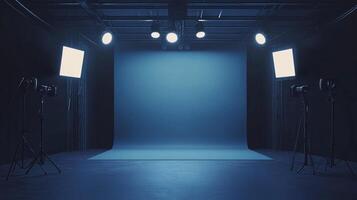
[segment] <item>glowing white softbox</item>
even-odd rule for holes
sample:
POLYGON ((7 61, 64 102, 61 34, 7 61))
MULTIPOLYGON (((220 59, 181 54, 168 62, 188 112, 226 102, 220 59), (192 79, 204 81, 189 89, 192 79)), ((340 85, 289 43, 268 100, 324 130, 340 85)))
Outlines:
POLYGON ((295 77, 295 67, 294 60, 293 49, 289 48, 291 49, 287 49, 273 52, 273 60, 274 64, 275 76, 277 78, 282 78, 295 77))
POLYGON ((83 64, 84 56, 84 51, 64 46, 63 46, 61 63, 60 70, 60 76, 63 76, 76 78, 80 78, 83 64))

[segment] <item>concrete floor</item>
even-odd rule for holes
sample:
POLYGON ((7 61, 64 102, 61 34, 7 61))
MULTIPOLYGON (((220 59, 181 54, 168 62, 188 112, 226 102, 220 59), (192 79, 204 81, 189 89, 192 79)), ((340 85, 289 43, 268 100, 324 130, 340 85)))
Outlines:
MULTIPOLYGON (((64 199, 68 200, 121 199, 167 199, 171 200, 180 199, 218 199, 228 199, 257 200, 261 199, 288 200, 310 200, 322 199, 326 200, 335 199, 357 199, 357 179, 350 175, 343 162, 336 169, 325 172, 321 164, 325 160, 321 158, 314 158, 318 166, 320 173, 314 177, 309 168, 299 175, 289 170, 290 153, 284 152, 262 151, 259 152, 273 158, 273 160, 236 160, 135 160, 125 161, 121 160, 90 160, 88 159, 104 151, 92 151, 84 153, 64 153, 51 156, 61 167, 64 173, 56 174, 54 169, 49 166, 44 166, 52 172, 44 177, 37 166, 28 176, 20 175, 12 178, 8 181, 3 180, 9 166, 0 166, 0 172, 2 176, 0 183, 0 200, 14 199, 39 200, 46 199, 57 200, 64 199)), ((352 166, 356 169, 355 162, 352 166)))

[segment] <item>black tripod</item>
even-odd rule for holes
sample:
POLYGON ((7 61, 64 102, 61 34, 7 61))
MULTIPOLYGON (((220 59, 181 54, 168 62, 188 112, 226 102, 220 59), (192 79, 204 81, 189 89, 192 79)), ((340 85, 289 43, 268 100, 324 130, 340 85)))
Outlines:
POLYGON ((18 165, 21 169, 25 169, 26 167, 24 163, 25 156, 25 152, 27 151, 31 153, 34 158, 36 155, 30 143, 27 139, 26 136, 28 132, 26 129, 26 90, 24 90, 22 95, 22 120, 21 137, 16 147, 15 153, 14 153, 10 167, 7 175, 6 180, 8 180, 10 176, 14 174, 16 167, 18 165), (19 165, 19 161, 20 159, 20 163, 19 165))
MULTIPOLYGON (((330 104, 330 154, 326 159, 325 171, 327 170, 327 166, 330 166, 328 167, 332 168, 336 166, 335 147, 335 130, 334 132, 335 126, 335 102, 336 102, 334 92, 331 90, 329 90, 328 93, 328 100, 330 104)), ((352 168, 347 160, 344 160, 348 168, 352 175, 356 175, 355 174, 352 168)))
POLYGON ((302 172, 305 167, 305 166, 309 166, 311 165, 313 170, 313 174, 315 174, 315 171, 313 159, 311 153, 311 142, 308 133, 308 118, 309 106, 304 92, 302 95, 303 105, 304 107, 302 119, 299 120, 295 143, 294 147, 294 151, 292 159, 291 167, 291 171, 293 171, 294 170, 296 153, 297 153, 297 149, 300 137, 301 128, 302 126, 303 132, 303 142, 304 158, 304 162, 300 169, 296 172, 298 173, 302 172))
POLYGON ((52 161, 45 150, 44 141, 44 108, 43 110, 44 104, 44 94, 41 94, 40 105, 40 113, 39 111, 40 119, 40 150, 36 156, 29 165, 29 167, 26 172, 27 175, 36 163, 37 164, 38 164, 46 176, 47 172, 43 169, 42 165, 44 165, 46 160, 47 160, 57 169, 58 173, 62 173, 61 172, 60 168, 56 165, 54 161, 52 161))

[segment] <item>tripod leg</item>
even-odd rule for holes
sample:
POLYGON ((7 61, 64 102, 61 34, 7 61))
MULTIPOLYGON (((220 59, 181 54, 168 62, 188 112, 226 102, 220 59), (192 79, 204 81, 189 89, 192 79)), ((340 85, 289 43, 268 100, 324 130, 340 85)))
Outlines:
POLYGON ((52 161, 52 158, 51 160, 47 153, 44 153, 46 158, 50 161, 52 165, 56 168, 59 173, 61 173, 61 172, 60 168, 56 165, 54 161, 52 161))
POLYGON ((356 176, 356 174, 355 174, 353 169, 350 164, 346 159, 345 162, 350 172, 353 176, 356 176))
POLYGON ((310 137, 308 141, 309 145, 308 143, 308 149, 309 157, 313 172, 313 175, 315 175, 315 168, 313 158, 311 152, 311 139, 310 137))
POLYGON ((330 161, 328 157, 326 157, 326 160, 325 167, 324 171, 327 172, 327 169, 330 163, 330 161))
POLYGON ((293 171, 295 162, 295 159, 297 151, 297 147, 300 135, 301 125, 302 120, 300 118, 297 131, 296 136, 294 147, 294 150, 292 159, 291 166, 290 170, 293 171))
POLYGON ((315 168, 313 159, 311 154, 310 152, 309 156, 311 164, 312 169, 313 171, 313 175, 315 175, 315 168))
POLYGON ((326 158, 326 160, 324 168, 324 171, 326 174, 330 165, 330 161, 329 158, 326 158))
POLYGON ((27 175, 34 166, 36 163, 38 164, 40 168, 44 173, 44 175, 48 175, 47 174, 46 170, 42 167, 41 163, 39 163, 37 162, 40 162, 41 157, 45 156, 44 155, 43 151, 42 153, 41 151, 29 165, 27 170, 25 174, 27 175))
POLYGON ((8 173, 6 179, 7 180, 8 180, 10 176, 13 172, 16 167, 16 160, 18 149, 20 144, 19 143, 16 147, 15 153, 14 153, 10 167, 8 171, 8 173))
POLYGON ((24 161, 25 147, 25 143, 23 138, 22 137, 21 151, 21 168, 24 169, 24 161))
POLYGON ((18 160, 15 160, 15 162, 13 166, 11 174, 12 173, 14 173, 16 168, 17 165, 20 169, 22 167, 20 166, 22 165, 18 164, 18 160))
POLYGON ((18 157, 18 153, 20 146, 20 144, 19 144, 15 152, 13 163, 11 171, 11 173, 12 175, 15 171, 16 167, 18 164, 18 159, 17 161, 18 157))
POLYGON ((47 174, 46 170, 41 166, 43 165, 39 165, 40 169, 44 172, 44 175, 48 175, 47 174))
MULTIPOLYGON (((31 146, 31 145, 24 136, 25 147, 32 155, 33 159, 34 158, 36 157, 36 153, 35 152, 31 146)), ((23 169, 26 169, 30 166, 28 165, 23 167, 25 168, 23 169)))
POLYGON ((305 166, 306 165, 302 165, 302 166, 297 172, 297 174, 300 174, 303 170, 305 166))
MULTIPOLYGON (((20 161, 20 164, 18 160, 16 160, 15 163, 15 165, 22 169, 24 169, 22 166, 22 161, 20 161)), ((20 157, 21 159, 21 154, 20 157)), ((14 170, 15 170, 15 169, 14 168, 14 170)))
POLYGON ((27 175, 34 166, 39 158, 39 156, 40 154, 36 156, 33 161, 31 161, 30 165, 29 163, 29 168, 27 170, 25 174, 27 175))
POLYGON ((25 137, 24 136, 25 147, 27 147, 27 149, 31 152, 34 157, 36 156, 36 154, 32 147, 31 146, 31 145, 25 137))

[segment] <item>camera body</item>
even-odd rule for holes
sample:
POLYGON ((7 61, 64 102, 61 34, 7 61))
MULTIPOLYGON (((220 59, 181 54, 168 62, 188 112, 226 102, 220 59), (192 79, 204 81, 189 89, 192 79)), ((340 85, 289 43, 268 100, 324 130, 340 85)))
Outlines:
POLYGON ((45 96, 52 97, 57 95, 57 87, 53 85, 39 85, 37 89, 37 91, 41 96, 45 96))
POLYGON ((293 84, 295 85, 290 86, 290 95, 293 97, 298 97, 305 94, 309 91, 309 86, 307 85, 299 85, 293 84))
POLYGON ((20 82, 18 86, 18 88, 22 90, 25 94, 28 91, 33 91, 38 92, 41 96, 45 96, 52 97, 57 95, 57 87, 54 85, 48 85, 40 84, 38 83, 38 79, 33 77, 31 78, 27 78, 23 77, 20 82))

